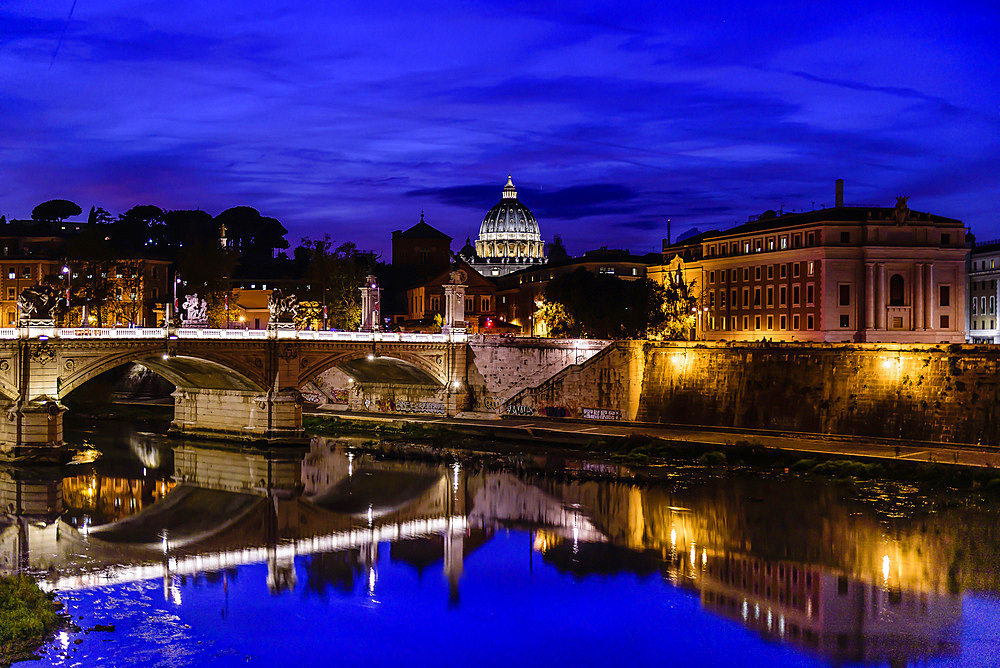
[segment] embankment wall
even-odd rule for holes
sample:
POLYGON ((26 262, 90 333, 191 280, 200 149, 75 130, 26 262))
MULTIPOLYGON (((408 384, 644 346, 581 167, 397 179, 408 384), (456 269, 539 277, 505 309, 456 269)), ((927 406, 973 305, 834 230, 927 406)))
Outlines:
POLYGON ((1000 349, 990 346, 948 345, 667 343, 632 341, 615 343, 590 360, 567 369, 535 387, 520 392, 509 399, 501 411, 509 415, 549 415, 560 412, 569 417, 632 420, 661 423, 697 424, 1000 445, 1000 349))

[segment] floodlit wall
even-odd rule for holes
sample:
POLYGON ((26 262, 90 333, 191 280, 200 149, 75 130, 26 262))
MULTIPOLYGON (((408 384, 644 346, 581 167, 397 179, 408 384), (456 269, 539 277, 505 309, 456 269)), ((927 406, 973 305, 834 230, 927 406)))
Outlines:
POLYGON ((621 341, 581 366, 571 367, 538 386, 516 394, 503 406, 507 415, 554 415, 664 423, 697 424, 991 444, 1000 444, 1000 349, 993 346, 869 344, 658 343, 621 341))

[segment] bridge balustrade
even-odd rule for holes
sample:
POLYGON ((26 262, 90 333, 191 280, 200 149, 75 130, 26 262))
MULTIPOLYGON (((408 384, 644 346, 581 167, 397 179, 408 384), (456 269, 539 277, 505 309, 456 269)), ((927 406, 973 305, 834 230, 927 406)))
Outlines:
POLYGON ((173 330, 165 328, 86 327, 68 328, 36 327, 0 328, 0 340, 44 337, 62 339, 155 339, 173 336, 184 339, 202 339, 235 340, 279 338, 309 341, 438 343, 463 343, 468 341, 468 336, 465 332, 439 333, 365 332, 349 331, 279 330, 275 332, 253 329, 210 329, 180 328, 173 330))

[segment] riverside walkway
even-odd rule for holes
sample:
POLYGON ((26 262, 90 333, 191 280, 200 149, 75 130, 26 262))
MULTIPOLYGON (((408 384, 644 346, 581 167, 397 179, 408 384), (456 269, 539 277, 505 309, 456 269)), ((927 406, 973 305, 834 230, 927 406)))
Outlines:
POLYGON ((690 425, 639 423, 601 422, 554 418, 502 418, 462 416, 450 417, 399 415, 379 413, 354 413, 315 409, 307 414, 378 423, 417 422, 448 427, 460 433, 507 440, 529 440, 538 439, 561 444, 584 444, 593 439, 606 438, 622 438, 632 435, 648 435, 668 441, 699 444, 722 451, 739 441, 749 441, 765 447, 804 453, 866 459, 897 460, 964 466, 1000 468, 1000 448, 968 444, 928 442, 868 437, 690 425))

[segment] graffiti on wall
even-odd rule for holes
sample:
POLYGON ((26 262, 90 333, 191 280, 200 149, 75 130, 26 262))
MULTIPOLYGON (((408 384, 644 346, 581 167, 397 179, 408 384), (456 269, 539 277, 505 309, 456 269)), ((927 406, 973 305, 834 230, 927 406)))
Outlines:
POLYGON ((349 390, 343 389, 338 389, 330 392, 330 399, 331 403, 340 404, 349 404, 349 390))
POLYGON ((484 407, 489 410, 495 410, 499 409, 502 403, 499 399, 493 398, 486 398, 483 402, 484 407))
POLYGON ((571 413, 570 409, 559 406, 545 406, 541 412, 548 417, 570 417, 571 413))
POLYGON ((587 419, 602 420, 621 420, 621 410, 616 409, 582 408, 581 413, 582 417, 587 419))
MULTIPOLYGON (((418 414, 446 415, 445 405, 437 402, 422 402, 396 401, 384 399, 377 399, 372 402, 376 410, 380 412, 388 412, 418 414)), ((369 400, 365 400, 366 407, 369 407, 369 400)))
POLYGON ((535 413, 534 408, 530 406, 518 405, 509 405, 505 408, 508 415, 525 416, 533 416, 535 413))

